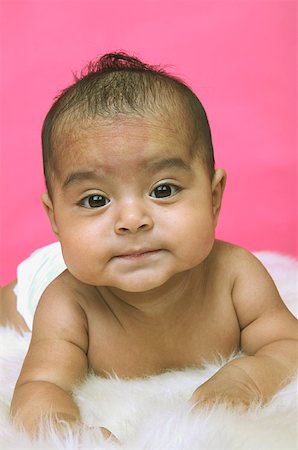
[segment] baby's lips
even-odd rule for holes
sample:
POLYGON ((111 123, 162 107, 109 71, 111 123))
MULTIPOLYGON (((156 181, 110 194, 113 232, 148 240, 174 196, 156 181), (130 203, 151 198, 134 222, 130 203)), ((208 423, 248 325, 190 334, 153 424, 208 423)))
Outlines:
POLYGON ((116 256, 123 257, 136 256, 140 256, 147 253, 152 253, 160 250, 161 249, 149 248, 145 247, 147 248, 130 249, 116 256))

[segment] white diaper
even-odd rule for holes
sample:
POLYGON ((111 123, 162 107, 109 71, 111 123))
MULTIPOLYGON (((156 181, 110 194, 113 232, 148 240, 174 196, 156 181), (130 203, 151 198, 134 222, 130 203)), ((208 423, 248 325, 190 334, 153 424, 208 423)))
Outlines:
POLYGON ((35 251, 17 267, 17 284, 14 289, 14 291, 17 297, 17 310, 22 315, 31 331, 32 329, 33 319, 36 308, 42 294, 49 284, 60 274, 66 269, 66 266, 62 254, 61 247, 59 242, 56 242, 35 251))

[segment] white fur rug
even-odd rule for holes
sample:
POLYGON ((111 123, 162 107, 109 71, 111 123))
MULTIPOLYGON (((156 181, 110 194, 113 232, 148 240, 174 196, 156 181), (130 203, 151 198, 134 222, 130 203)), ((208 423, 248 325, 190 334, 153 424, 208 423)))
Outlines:
MULTIPOLYGON (((220 362, 216 365, 208 365, 204 370, 192 369, 165 373, 161 375, 139 380, 104 379, 90 375, 84 384, 78 388, 75 394, 85 424, 94 427, 104 426, 109 429, 119 438, 120 444, 105 440, 97 429, 86 428, 80 434, 69 429, 66 437, 62 440, 51 430, 37 441, 31 442, 25 433, 17 432, 9 422, 9 407, 13 391, 30 338, 30 333, 21 336, 8 328, 0 328, 0 449, 5 450, 46 450, 50 449, 85 450, 115 449, 130 450, 297 450, 297 380, 294 380, 274 397, 271 402, 264 407, 240 414, 223 406, 214 407, 211 411, 192 412, 187 401, 194 390, 216 372, 224 362, 220 362)), ((257 256, 268 269, 274 279, 285 302, 293 313, 297 315, 297 262, 291 258, 268 252, 257 252, 257 256)))

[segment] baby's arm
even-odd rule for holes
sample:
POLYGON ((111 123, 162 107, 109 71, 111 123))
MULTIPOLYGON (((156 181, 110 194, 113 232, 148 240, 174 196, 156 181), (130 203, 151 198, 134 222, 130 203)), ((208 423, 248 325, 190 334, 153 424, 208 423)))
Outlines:
POLYGON ((41 418, 50 417, 58 425, 61 419, 77 424, 80 420, 79 410, 71 396, 72 386, 82 380, 87 372, 88 364, 86 355, 88 347, 87 320, 81 306, 72 298, 58 278, 47 289, 41 299, 35 314, 31 343, 15 388, 11 408, 11 413, 17 426, 23 427, 33 435, 38 429, 41 418))
POLYGON ((217 402, 225 402, 233 406, 241 406, 246 408, 253 403, 265 404, 282 387, 287 383, 297 370, 297 320, 288 310, 282 301, 276 288, 268 272, 254 256, 242 249, 237 249, 239 273, 236 278, 232 294, 233 302, 237 315, 241 332, 241 348, 248 356, 229 362, 211 378, 194 392, 192 400, 200 405, 211 405, 217 402))

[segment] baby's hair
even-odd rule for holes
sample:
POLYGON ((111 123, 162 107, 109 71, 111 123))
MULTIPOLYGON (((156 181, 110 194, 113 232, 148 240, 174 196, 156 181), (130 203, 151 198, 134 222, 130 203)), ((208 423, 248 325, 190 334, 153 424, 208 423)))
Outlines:
POLYGON ((55 146, 58 136, 70 131, 73 124, 88 125, 97 118, 112 120, 122 116, 137 116, 144 117, 149 114, 170 117, 179 110, 181 122, 178 126, 190 129, 189 134, 195 135, 195 153, 199 155, 206 165, 211 179, 214 173, 214 156, 210 129, 206 113, 200 101, 190 88, 180 79, 166 72, 164 68, 143 63, 140 59, 130 56, 123 52, 104 54, 100 59, 90 62, 81 72, 79 76, 75 75, 75 82, 64 90, 57 96, 44 121, 42 132, 42 140, 43 158, 45 181, 50 196, 51 194, 51 181, 54 175, 56 166, 55 161, 56 157, 55 146))

